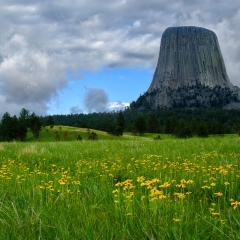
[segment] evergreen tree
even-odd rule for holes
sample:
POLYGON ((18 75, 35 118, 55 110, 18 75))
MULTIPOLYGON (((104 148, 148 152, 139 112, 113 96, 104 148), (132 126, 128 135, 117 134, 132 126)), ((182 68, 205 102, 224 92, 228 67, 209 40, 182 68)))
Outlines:
POLYGON ((48 127, 49 125, 51 129, 52 127, 53 129, 54 123, 53 117, 49 115, 47 119, 46 124, 48 127))
POLYGON ((125 127, 125 119, 122 111, 121 110, 117 116, 117 118, 116 122, 118 126, 122 129, 122 133, 124 131, 125 127))
POLYGON ((116 127, 113 121, 114 120, 108 120, 106 126, 106 132, 111 135, 114 135, 115 133, 115 129, 116 127))
POLYGON ((148 120, 148 125, 147 123, 148 127, 148 132, 152 133, 156 133, 159 132, 159 124, 157 119, 156 114, 151 114, 148 120))
POLYGON ((208 137, 208 129, 206 123, 203 122, 199 124, 198 131, 197 135, 200 137, 208 137))
POLYGON ((164 133, 168 134, 172 134, 173 133, 172 129, 172 125, 171 120, 169 117, 167 117, 164 122, 164 133))
POLYGON ((30 114, 28 109, 27 111, 24 107, 20 112, 19 117, 20 118, 25 120, 28 126, 29 116, 30 114))
POLYGON ((27 130, 29 123, 29 111, 24 108, 23 108, 20 113, 19 115, 18 124, 18 132, 20 140, 20 141, 24 141, 26 138, 27 134, 27 130))
POLYGON ((123 135, 123 131, 121 127, 118 125, 116 125, 114 131, 114 135, 118 136, 122 136, 123 135))
POLYGON ((175 135, 180 138, 188 138, 192 136, 190 129, 188 126, 187 122, 182 118, 178 121, 177 127, 175 131, 175 135))
POLYGON ((10 120, 9 131, 11 140, 18 140, 19 136, 18 127, 18 120, 15 114, 14 116, 10 118, 10 120))
POLYGON ((190 125, 190 128, 193 135, 197 135, 198 131, 198 123, 196 119, 197 118, 193 118, 190 125))
POLYGON ((220 121, 216 121, 214 127, 215 125, 215 129, 214 134, 223 135, 224 133, 224 126, 220 121))
POLYGON ((34 111, 30 116, 29 122, 29 126, 30 130, 33 134, 34 137, 37 138, 38 138, 42 127, 42 125, 41 121, 39 117, 35 115, 34 111))
POLYGON ((138 134, 141 135, 145 132, 146 128, 146 122, 143 116, 141 115, 137 116, 137 117, 134 123, 134 130, 135 128, 136 132, 140 133, 138 134))
POLYGON ((7 111, 3 116, 1 120, 0 131, 0 135, 1 141, 10 141, 12 140, 11 135, 11 117, 9 113, 7 111))
POLYGON ((115 130, 115 135, 119 136, 123 135, 123 132, 125 128, 125 119, 122 111, 120 111, 117 116, 115 130))

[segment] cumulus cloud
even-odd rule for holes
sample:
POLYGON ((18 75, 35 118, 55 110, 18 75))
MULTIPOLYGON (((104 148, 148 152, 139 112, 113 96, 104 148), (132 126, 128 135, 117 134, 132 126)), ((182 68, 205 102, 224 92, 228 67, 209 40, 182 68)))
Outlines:
POLYGON ((127 103, 118 101, 116 102, 109 102, 107 105, 108 109, 113 110, 123 110, 131 104, 127 103))
MULTIPOLYGON (((117 0, 104 0, 98 1, 90 0, 74 1, 62 0, 1 0, 0 17, 0 99, 1 105, 0 116, 6 109, 12 114, 16 114, 24 107, 43 115, 47 113, 47 104, 58 95, 58 91, 67 86, 66 72, 78 72, 81 76, 81 70, 94 71, 103 67, 115 68, 122 67, 139 67, 156 68, 162 32, 168 27, 173 26, 190 25, 199 26, 211 29, 217 34, 229 77, 234 84, 240 86, 240 80, 238 70, 240 66, 240 33, 239 29, 240 15, 240 0, 214 0, 210 1, 186 0, 179 1, 169 0, 153 0, 143 1, 133 0, 129 1, 117 0)), ((106 98, 96 109, 90 101, 85 102, 87 109, 94 111, 105 110, 107 102, 106 98)), ((104 89, 97 94, 104 97, 104 89)), ((95 91, 89 90, 89 94, 95 91)))
POLYGON ((93 88, 86 88, 86 93, 84 101, 85 106, 88 112, 102 112, 107 111, 108 97, 104 90, 103 89, 93 88))

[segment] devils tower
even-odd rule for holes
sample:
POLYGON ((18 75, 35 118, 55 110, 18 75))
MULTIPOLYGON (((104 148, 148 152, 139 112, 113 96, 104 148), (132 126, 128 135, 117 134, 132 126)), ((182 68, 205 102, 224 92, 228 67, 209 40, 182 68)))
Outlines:
POLYGON ((145 94, 132 104, 133 107, 142 108, 155 109, 160 108, 162 109, 178 107, 196 107, 200 106, 213 107, 222 107, 230 104, 233 102, 239 102, 240 98, 240 89, 232 84, 228 77, 216 34, 212 31, 204 28, 191 26, 186 26, 182 27, 172 27, 168 28, 163 32, 162 36, 158 61, 151 85, 145 94))

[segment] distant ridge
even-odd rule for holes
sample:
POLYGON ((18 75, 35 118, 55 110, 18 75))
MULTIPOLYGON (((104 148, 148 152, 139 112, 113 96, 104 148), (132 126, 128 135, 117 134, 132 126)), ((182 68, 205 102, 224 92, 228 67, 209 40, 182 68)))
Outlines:
POLYGON ((197 107, 201 106, 212 107, 217 107, 232 106, 235 108, 240 106, 240 89, 232 84, 228 77, 216 34, 212 31, 204 28, 191 26, 186 26, 182 27, 171 27, 166 29, 163 33, 161 41, 160 50, 157 66, 151 84, 146 93, 130 106, 134 108, 151 109, 164 109, 178 107, 197 107))

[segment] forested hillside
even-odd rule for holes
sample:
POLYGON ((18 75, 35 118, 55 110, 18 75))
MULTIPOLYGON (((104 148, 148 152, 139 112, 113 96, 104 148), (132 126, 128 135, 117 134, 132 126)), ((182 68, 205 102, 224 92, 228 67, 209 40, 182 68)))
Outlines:
POLYGON ((53 127, 54 125, 65 126, 71 126, 83 128, 87 128, 104 131, 112 135, 121 136, 125 130, 125 132, 132 132, 133 135, 141 135, 146 132, 153 133, 161 133, 172 134, 180 138, 184 138, 193 136, 206 137, 210 134, 217 134, 221 135, 234 133, 240 135, 240 110, 228 110, 220 108, 196 108, 192 109, 184 108, 177 108, 170 110, 159 110, 146 112, 133 110, 127 107, 124 111, 82 114, 84 113, 76 114, 58 115, 39 117, 34 112, 30 114, 29 110, 23 109, 18 116, 12 116, 8 113, 5 113, 2 118, 0 124, 0 141, 13 141, 11 140, 25 141, 28 131, 32 132, 34 137, 38 139, 42 126, 49 126, 53 127))
MULTIPOLYGON (((196 108, 192 109, 188 108, 177 108, 169 110, 164 110, 148 111, 148 112, 133 110, 131 108, 127 108, 122 112, 124 119, 124 131, 132 132, 137 131, 138 133, 138 128, 136 124, 138 125, 139 118, 143 118, 139 125, 144 129, 143 132, 166 133, 171 134, 175 134, 178 127, 182 127, 189 128, 192 134, 196 134, 198 128, 204 128, 208 134, 214 134, 235 133, 239 131, 240 119, 240 110, 228 110, 220 108, 196 108)), ((96 129, 108 132, 111 132, 111 128, 117 125, 117 118, 120 112, 116 112, 93 113, 85 114, 81 113, 79 114, 57 115, 52 116, 55 125, 64 125, 96 129)), ((41 117, 42 121, 46 121, 48 117, 41 117)))

